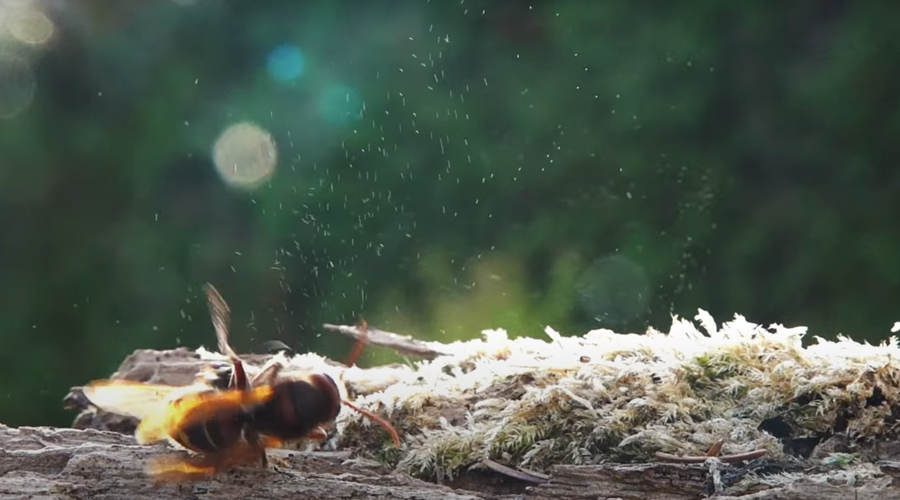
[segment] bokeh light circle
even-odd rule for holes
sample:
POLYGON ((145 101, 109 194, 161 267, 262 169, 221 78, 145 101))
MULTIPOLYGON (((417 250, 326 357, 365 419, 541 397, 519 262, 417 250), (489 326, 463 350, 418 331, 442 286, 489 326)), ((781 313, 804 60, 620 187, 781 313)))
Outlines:
POLYGON ((224 181, 234 187, 250 190, 259 186, 268 180, 274 173, 277 163, 278 155, 276 143, 268 132, 256 124, 249 122, 241 122, 229 126, 219 137, 216 141, 213 148, 213 160, 216 168, 224 181))
POLYGON ((0 7, 4 7, 12 9, 20 9, 29 7, 33 4, 35 0, 0 0, 0 7))
POLYGON ((10 54, 0 54, 0 118, 7 119, 14 117, 29 107, 33 100, 36 86, 36 79, 30 64, 23 58, 10 54))
POLYGON ((45 44, 52 37, 55 30, 55 25, 48 17, 41 12, 31 9, 20 9, 9 12, 6 22, 9 33, 18 41, 29 45, 40 46, 45 44))
POLYGON ((286 44, 277 47, 270 53, 267 62, 267 69, 270 76, 276 80, 283 83, 294 81, 302 75, 306 65, 305 57, 299 48, 293 45, 286 44))
POLYGON ((349 86, 342 84, 335 84, 327 87, 319 94, 317 101, 317 110, 320 116, 327 121, 336 125, 358 121, 362 118, 363 102, 357 92, 349 86))
POLYGON ((614 255, 597 259, 585 271, 575 285, 579 303, 584 310, 605 327, 613 328, 622 325, 646 312, 650 297, 649 280, 643 268, 625 255, 614 255))

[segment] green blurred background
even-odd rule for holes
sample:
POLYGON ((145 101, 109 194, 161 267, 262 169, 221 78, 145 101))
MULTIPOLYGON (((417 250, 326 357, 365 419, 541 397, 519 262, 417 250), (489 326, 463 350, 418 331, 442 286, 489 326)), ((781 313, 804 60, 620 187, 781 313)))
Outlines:
MULTIPOLYGON (((897 314, 900 242, 894 219, 900 206, 900 63, 899 7, 887 2, 588 2, 575 0, 351 1, 120 0, 115 2, 0 0, 0 368, 0 422, 12 425, 69 425, 73 416, 60 408, 68 387, 109 375, 134 348, 213 347, 213 334, 200 286, 212 281, 233 307, 233 341, 240 352, 258 351, 271 339, 341 359, 352 345, 318 326, 366 319, 378 328, 444 341, 476 338, 483 328, 505 327, 512 335, 542 336, 546 324, 570 335, 601 327, 627 332, 669 328, 671 313, 691 318, 703 307, 724 321, 739 313, 760 324, 804 325, 825 338, 841 333, 876 343, 887 338, 897 314)), ((362 364, 395 359, 373 347, 362 364)))

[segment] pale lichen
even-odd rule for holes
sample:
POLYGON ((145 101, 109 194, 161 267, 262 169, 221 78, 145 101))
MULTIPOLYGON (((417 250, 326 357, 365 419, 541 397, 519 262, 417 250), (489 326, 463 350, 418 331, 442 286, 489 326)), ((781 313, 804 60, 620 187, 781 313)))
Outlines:
MULTIPOLYGON (((357 391, 356 405, 388 417, 403 437, 402 451, 379 455, 404 471, 429 478, 449 478, 488 459, 543 472, 555 464, 594 464, 606 461, 647 461, 657 452, 684 455, 704 455, 714 442, 724 440, 724 455, 766 449, 774 460, 784 455, 783 443, 763 423, 779 422, 794 438, 844 432, 856 440, 896 434, 894 409, 900 399, 900 371, 894 361, 900 354, 895 337, 877 347, 840 337, 835 343, 819 338, 807 348, 801 344, 806 328, 760 327, 739 316, 720 326, 702 309, 696 318, 704 333, 689 321, 675 318, 668 334, 651 329, 645 334, 618 334, 608 330, 594 330, 581 337, 565 337, 547 327, 548 341, 525 337, 511 340, 503 330, 487 330, 481 339, 448 345, 450 354, 402 368, 369 391, 357 391)), ((388 450, 385 433, 355 412, 342 412, 336 423, 342 443, 370 450, 388 450)), ((345 370, 345 379, 363 378, 365 371, 345 370)))

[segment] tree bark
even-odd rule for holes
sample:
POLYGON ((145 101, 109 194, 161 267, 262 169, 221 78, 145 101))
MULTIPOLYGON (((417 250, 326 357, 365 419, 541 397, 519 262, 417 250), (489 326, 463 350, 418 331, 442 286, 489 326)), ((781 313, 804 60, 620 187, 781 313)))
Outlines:
POLYGON ((107 431, 23 427, 15 429, 2 426, 0 434, 0 499, 104 499, 155 500, 210 498, 221 500, 254 498, 328 500, 339 498, 413 498, 427 500, 473 500, 479 497, 414 479, 408 476, 391 474, 366 464, 342 464, 341 455, 281 453, 273 452, 281 466, 239 468, 208 481, 179 485, 154 485, 144 473, 143 464, 153 456, 174 451, 163 446, 139 446, 131 436, 107 431))
MULTIPOLYGON (((16 429, 0 426, 0 499, 155 500, 213 498, 217 500, 286 499, 331 500, 341 498, 444 500, 567 500, 571 499, 686 500, 706 498, 712 493, 709 467, 704 465, 654 464, 592 466, 557 466, 547 483, 534 485, 502 477, 482 477, 480 481, 462 480, 457 488, 430 483, 386 470, 374 463, 349 459, 349 454, 340 452, 305 452, 272 451, 273 463, 268 468, 242 467, 203 482, 179 485, 154 485, 144 473, 143 465, 149 458, 174 451, 164 446, 139 446, 130 435, 107 431, 24 427, 16 429)), ((851 499, 886 500, 900 499, 900 491, 890 486, 900 467, 900 462, 884 462, 879 465, 885 474, 860 484, 834 484, 815 474, 798 478, 786 485, 737 495, 715 496, 720 500, 840 500, 851 499)))

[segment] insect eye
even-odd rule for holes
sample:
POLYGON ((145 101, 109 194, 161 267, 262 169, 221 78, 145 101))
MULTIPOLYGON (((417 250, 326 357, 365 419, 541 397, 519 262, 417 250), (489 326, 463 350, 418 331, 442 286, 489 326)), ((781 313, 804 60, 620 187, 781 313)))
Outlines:
POLYGON ((330 384, 336 386, 337 385, 331 376, 327 374, 322 374, 322 375, 330 384))

